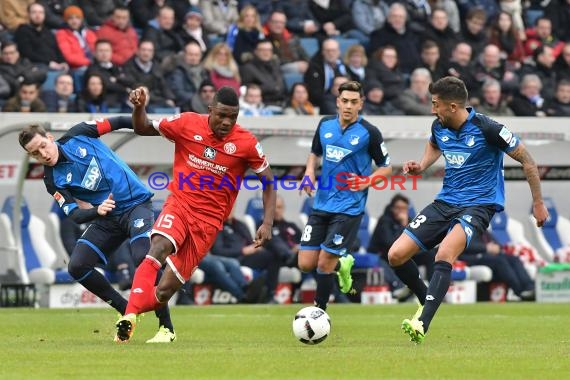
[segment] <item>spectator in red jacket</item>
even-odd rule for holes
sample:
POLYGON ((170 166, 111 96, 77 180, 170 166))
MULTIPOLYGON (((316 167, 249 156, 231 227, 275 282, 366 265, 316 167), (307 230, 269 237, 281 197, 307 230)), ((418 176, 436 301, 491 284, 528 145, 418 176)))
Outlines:
POLYGON ((559 40, 553 33, 551 20, 545 17, 539 17, 536 21, 535 28, 527 30, 527 39, 525 43, 525 52, 528 57, 532 56, 536 48, 543 45, 549 46, 553 49, 554 57, 557 58, 560 54, 564 46, 564 42, 559 40))
POLYGON ((97 36, 94 32, 84 27, 83 22, 84 17, 81 8, 74 6, 68 6, 64 12, 64 19, 66 23, 65 27, 56 32, 56 40, 65 60, 72 69, 86 68, 91 62, 97 36))
POLYGON ((111 43, 113 52, 112 57, 112 63, 115 65, 122 65, 128 61, 133 56, 137 50, 138 42, 138 36, 136 31, 130 24, 130 13, 128 7, 116 7, 111 16, 101 27, 97 32, 97 38, 107 40, 111 43))

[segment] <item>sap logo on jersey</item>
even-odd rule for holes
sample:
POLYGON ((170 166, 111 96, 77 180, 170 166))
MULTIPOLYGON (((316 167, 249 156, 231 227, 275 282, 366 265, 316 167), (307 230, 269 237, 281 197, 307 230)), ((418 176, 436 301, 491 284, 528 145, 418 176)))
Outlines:
POLYGON ((470 155, 470 153, 469 153, 446 151, 444 154, 444 156, 447 161, 447 162, 451 168, 461 168, 465 162, 466 162, 470 155))
POLYGON ((87 171, 81 183, 82 187, 93 191, 97 190, 102 177, 98 164, 93 156, 90 163, 87 171))
POLYGON ((326 148, 326 159, 333 162, 339 162, 346 156, 353 152, 352 151, 344 148, 332 145, 327 145, 326 148))

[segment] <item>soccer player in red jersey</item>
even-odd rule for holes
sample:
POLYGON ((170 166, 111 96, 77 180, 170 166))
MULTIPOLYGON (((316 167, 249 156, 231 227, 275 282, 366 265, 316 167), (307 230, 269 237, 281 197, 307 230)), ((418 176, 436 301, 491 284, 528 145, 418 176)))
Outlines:
POLYGON ((212 245, 225 220, 232 209, 244 174, 248 168, 252 169, 263 182, 264 219, 255 236, 256 246, 260 246, 271 237, 276 201, 276 193, 273 184, 273 175, 260 144, 253 134, 236 124, 239 111, 238 96, 231 87, 223 87, 218 90, 206 115, 187 112, 156 121, 148 120, 145 108, 148 98, 148 92, 143 86, 130 92, 129 99, 134 106, 132 115, 134 130, 138 135, 149 136, 161 135, 175 144, 173 179, 169 186, 170 194, 153 228, 149 253, 137 269, 134 278, 131 293, 125 314, 117 323, 117 341, 126 342, 132 336, 137 319, 137 315, 163 306, 189 278, 212 245), (164 273, 155 287, 157 272, 166 261, 164 273))

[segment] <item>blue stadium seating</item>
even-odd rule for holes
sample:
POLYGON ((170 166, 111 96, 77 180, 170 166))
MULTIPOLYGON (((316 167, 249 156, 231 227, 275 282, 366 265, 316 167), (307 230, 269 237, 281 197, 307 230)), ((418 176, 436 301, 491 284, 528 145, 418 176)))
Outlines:
POLYGON ((251 233, 252 237, 256 235, 257 225, 261 223, 263 218, 263 201, 261 197, 256 196, 248 200, 244 214, 244 222, 248 227, 251 233))
POLYGON ((55 82, 58 76, 62 74, 62 72, 56 71, 48 71, 46 80, 45 81, 42 85, 41 90, 44 91, 50 91, 55 90, 55 82))
POLYGON ((301 47, 305 50, 309 57, 311 57, 319 51, 319 44, 318 39, 309 37, 304 37, 306 38, 301 38, 299 39, 301 47))
POLYGON ((283 76, 287 89, 288 93, 290 93, 294 84, 298 82, 303 82, 303 75, 298 73, 285 73, 283 76))
POLYGON ((341 57, 343 57, 349 47, 356 44, 359 44, 359 41, 357 39, 347 38, 337 38, 336 40, 338 41, 341 54, 341 57))

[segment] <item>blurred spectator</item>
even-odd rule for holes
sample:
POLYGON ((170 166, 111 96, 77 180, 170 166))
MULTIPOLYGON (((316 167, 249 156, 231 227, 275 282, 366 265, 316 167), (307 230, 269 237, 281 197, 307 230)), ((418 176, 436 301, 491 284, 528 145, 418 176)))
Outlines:
POLYGON ((386 24, 382 29, 373 32, 370 37, 369 55, 373 55, 378 49, 387 45, 391 45, 395 47, 399 60, 399 68, 403 73, 408 74, 412 72, 414 68, 420 66, 420 58, 419 50, 420 44, 417 35, 411 30, 407 28, 407 12, 405 7, 399 3, 393 3, 390 7, 386 24))
POLYGON ((476 9, 482 9, 485 13, 489 19, 494 19, 500 11, 499 5, 497 0, 456 0, 462 18, 466 18, 466 16, 471 10, 476 9))
POLYGON ((257 11, 259 15, 260 21, 262 25, 267 22, 271 14, 274 10, 274 7, 279 7, 279 0, 239 0, 239 10, 243 9, 245 6, 250 5, 254 7, 257 11))
POLYGON ((177 55, 176 60, 176 67, 173 72, 168 75, 166 79, 175 96, 177 106, 181 107, 190 103, 192 97, 196 94, 201 83, 205 80, 209 78, 209 72, 201 65, 202 56, 202 52, 199 44, 195 40, 186 44, 182 55, 177 55))
POLYGON ((210 47, 210 42, 205 32, 202 24, 203 20, 203 16, 201 10, 196 7, 192 7, 186 14, 184 18, 184 22, 178 30, 178 33, 185 45, 193 41, 199 45, 202 53, 205 53, 210 47))
MULTIPOLYGON (((524 31, 525 25, 523 21, 523 6, 521 0, 499 0, 500 7, 502 12, 506 12, 511 17, 513 24, 515 28, 518 32, 520 38, 524 38, 524 31)), ((525 2, 525 8, 528 8, 529 6, 528 2, 525 2)))
MULTIPOLYGON (((182 24, 183 19, 189 8, 189 0, 131 0, 123 2, 129 5, 128 6, 131 12, 133 24, 134 27, 140 30, 145 29, 151 21, 157 17, 160 8, 167 6, 171 7, 174 11, 176 18, 175 23, 177 27, 182 24)), ((196 2, 196 0, 191 0, 192 4, 196 2)))
POLYGON ((69 6, 74 5, 75 0, 40 0, 35 2, 43 5, 45 10, 45 26, 49 29, 57 29, 61 28, 64 24, 63 14, 65 9, 69 6))
POLYGON ((368 64, 366 76, 368 80, 378 80, 383 86, 384 94, 384 98, 391 101, 397 98, 405 89, 405 80, 403 75, 399 68, 399 54, 394 46, 387 45, 377 50, 368 64))
POLYGON ((319 30, 320 26, 309 7, 310 0, 290 0, 281 2, 280 6, 287 16, 287 22, 286 26, 289 31, 301 37, 314 37, 319 30))
POLYGON ((3 78, 1 74, 0 75, 0 107, 2 107, 5 102, 10 96, 11 91, 9 83, 3 78))
POLYGON ((122 6, 125 2, 122 0, 77 0, 77 5, 83 10, 85 17, 86 24, 90 27, 94 27, 93 28, 101 26, 111 15, 116 8, 122 6))
POLYGON ((421 41, 422 43, 428 40, 434 41, 439 46, 441 59, 446 62, 451 55, 451 52, 459 40, 457 34, 450 28, 447 13, 442 9, 437 8, 432 11, 429 24, 422 35, 421 41))
POLYGON ((140 40, 136 54, 123 66, 126 78, 126 82, 131 89, 140 86, 144 86, 148 88, 150 92, 149 108, 152 112, 153 107, 175 107, 175 96, 167 84, 160 68, 154 60, 154 45, 152 41, 140 40))
POLYGON ((191 100, 189 105, 181 107, 183 110, 190 111, 202 114, 208 114, 208 107, 211 103, 214 97, 216 90, 215 86, 213 84, 210 80, 206 80, 201 83, 197 93, 194 94, 191 100))
POLYGON ((405 6, 407 14, 407 23, 410 30, 419 35, 423 34, 428 26, 430 22, 430 17, 432 9, 428 1, 404 0, 399 2, 405 6))
POLYGON ((45 17, 45 9, 43 5, 39 3, 33 3, 28 8, 28 13, 29 21, 19 26, 15 33, 14 39, 18 46, 18 50, 23 58, 27 58, 31 63, 44 65, 51 70, 60 71, 66 71, 70 68, 65 61, 59 49, 53 33, 44 25, 45 17))
POLYGON ((551 20, 545 17, 538 17, 535 23, 535 27, 531 29, 527 29, 526 33, 527 39, 524 45, 525 47, 525 54, 528 56, 532 56, 535 49, 540 46, 545 45, 551 47, 555 58, 559 56, 564 46, 564 42, 559 40, 553 33, 551 20))
POLYGON ((245 94, 241 100, 240 98, 240 116, 272 116, 274 115, 273 111, 264 104, 262 98, 262 90, 260 86, 256 84, 247 84, 245 94))
POLYGON ((350 46, 346 51, 343 61, 345 65, 347 72, 347 77, 352 80, 364 83, 366 75, 366 67, 368 63, 365 50, 363 46, 359 44, 355 44, 350 46))
POLYGON ((202 11, 204 18, 203 24, 207 33, 222 36, 224 36, 228 33, 230 25, 237 22, 239 16, 238 9, 238 0, 200 0, 199 5, 202 11))
POLYGON ((306 84, 301 82, 293 84, 291 91, 291 96, 288 104, 284 111, 284 114, 291 115, 316 115, 319 113, 317 108, 309 101, 309 92, 308 88, 306 84))
POLYGON ((289 250, 290 254, 284 258, 287 266, 293 267, 297 267, 297 255, 299 248, 299 244, 301 236, 301 231, 296 223, 289 221, 285 219, 285 210, 286 208, 284 198, 277 194, 275 213, 273 227, 272 239, 278 240, 282 241, 284 246, 289 250))
POLYGON ((120 108, 124 105, 127 99, 128 92, 127 88, 129 83, 122 66, 119 66, 112 63, 112 56, 113 52, 111 44, 108 40, 99 39, 96 44, 93 62, 88 68, 84 76, 87 77, 93 74, 98 74, 103 80, 105 91, 105 101, 109 107, 120 108))
POLYGON ((410 80, 410 87, 403 92, 395 101, 395 105, 407 115, 432 115, 432 110, 431 95, 428 88, 432 80, 428 69, 422 68, 417 68, 412 73, 410 80))
POLYGON ((258 270, 262 270, 266 271, 265 287, 266 289, 262 302, 275 302, 273 298, 278 282, 279 269, 282 265, 282 253, 274 246, 275 242, 269 240, 264 247, 255 247, 248 228, 243 222, 235 218, 232 211, 224 223, 223 228, 218 234, 210 252, 215 255, 235 258, 239 260, 240 264, 258 270))
MULTIPOLYGON (((485 26, 487 23, 487 15, 483 9, 477 8, 473 8, 466 14, 465 24, 460 37, 462 41, 467 43, 471 46, 473 57, 478 57, 488 43, 488 34, 485 26)), ((451 48, 455 47, 451 44, 451 48)))
POLYGON ((237 23, 230 26, 226 40, 228 45, 232 51, 233 56, 237 63, 241 65, 251 60, 254 51, 259 41, 264 39, 263 32, 257 10, 251 5, 246 5, 241 11, 237 23))
POLYGON ((173 56, 183 49, 183 43, 181 38, 175 30, 175 14, 173 8, 164 5, 159 11, 157 17, 150 21, 143 34, 143 39, 153 42, 155 49, 154 57, 158 62, 162 62, 166 57, 173 56))
POLYGON ((421 56, 422 67, 423 67, 429 70, 431 75, 434 82, 443 77, 446 76, 446 69, 443 64, 440 58, 440 54, 439 47, 434 41, 428 40, 422 44, 421 51, 421 56))
POLYGON ((354 28, 354 23, 353 25, 349 0, 330 0, 326 1, 316 0, 311 0, 309 4, 309 8, 320 27, 319 33, 322 39, 332 37, 339 36, 344 33, 348 32, 354 28))
POLYGON ((551 100, 546 102, 545 111, 548 116, 565 117, 570 116, 570 81, 566 80, 561 80, 558 84, 556 90, 555 97, 551 100))
POLYGON ((404 113, 399 109, 394 106, 391 102, 384 99, 384 91, 381 83, 375 80, 368 80, 365 85, 365 99, 362 114, 365 115, 403 115, 404 113))
POLYGON ((218 89, 224 86, 230 86, 235 90, 237 94, 240 94, 241 78, 238 66, 231 53, 231 51, 227 44, 222 42, 215 45, 207 54, 203 62, 204 68, 208 70, 210 74, 210 79, 214 86, 218 89))
POLYGON ((81 93, 77 98, 77 106, 78 112, 95 113, 109 113, 109 105, 106 100, 106 89, 103 77, 99 74, 93 73, 85 77, 85 85, 81 93))
POLYGON ((520 37, 520 31, 516 29, 513 23, 512 17, 508 12, 501 11, 490 29, 490 34, 489 43, 498 46, 502 54, 502 58, 506 58, 507 62, 511 63, 517 70, 520 66, 525 56, 524 47, 520 37))
POLYGON ((338 41, 331 39, 327 39, 322 42, 321 51, 314 56, 309 63, 309 66, 304 75, 304 82, 307 83, 309 90, 309 98, 311 103, 320 107, 322 102, 324 93, 330 91, 334 78, 339 75, 344 76, 348 74, 345 66, 340 58, 340 49, 338 41))
POLYGON ((128 7, 120 6, 115 8, 112 14, 108 20, 106 20, 96 33, 98 38, 110 41, 113 53, 111 62, 115 65, 123 65, 134 55, 137 49, 138 37, 136 30, 130 25, 130 13, 128 7))
POLYGON ((556 73, 557 80, 570 80, 570 42, 565 44, 562 52, 556 60, 553 68, 556 73))
POLYGON ((514 116, 513 111, 508 107, 507 103, 503 100, 500 82, 489 77, 483 84, 482 89, 482 93, 480 103, 477 107, 477 112, 492 116, 514 116))
POLYGON ((348 77, 340 75, 335 77, 332 85, 329 91, 326 92, 323 96, 321 105, 319 111, 320 115, 333 115, 337 113, 337 101, 339 94, 339 87, 343 84, 349 81, 348 77))
POLYGON ((70 68, 74 70, 87 67, 91 62, 97 38, 95 33, 87 28, 83 24, 83 11, 78 6, 68 6, 64 12, 64 16, 65 26, 57 31, 55 35, 58 46, 70 68))
POLYGON ((570 42, 570 2, 566 0, 552 0, 546 5, 545 12, 544 16, 552 21, 552 29, 557 31, 557 36, 563 41, 570 42))
POLYGON ((509 106, 513 111, 516 116, 536 116, 541 117, 546 115, 544 107, 544 99, 541 95, 542 85, 540 78, 535 74, 526 74, 522 79, 519 92, 513 96, 513 99, 509 102, 509 106))
POLYGON ((308 56, 304 49, 301 47, 299 38, 294 35, 285 28, 287 18, 283 11, 277 10, 270 15, 267 24, 264 28, 264 34, 273 44, 274 52, 280 60, 282 73, 297 73, 301 74, 305 73, 308 67, 308 56))
POLYGON ((273 46, 270 40, 262 40, 258 42, 254 52, 254 58, 249 62, 241 67, 240 72, 243 84, 247 85, 253 83, 259 85, 262 91, 263 101, 266 105, 281 107, 285 106, 286 96, 286 88, 280 68, 280 63, 277 57, 273 57, 273 46))
POLYGON ((448 16, 449 24, 451 28, 455 33, 459 33, 461 30, 461 20, 457 4, 455 0, 428 0, 428 2, 431 7, 431 9, 440 8, 445 10, 448 16))
MULTIPOLYGON (((480 57, 477 61, 474 68, 474 74, 480 88, 486 79, 495 79, 501 83, 502 91, 505 93, 511 93, 517 89, 518 85, 518 78, 515 74, 507 68, 505 59, 501 59, 500 51, 497 46, 489 44, 484 49, 480 57)), ((480 91, 476 91, 470 96, 480 96, 480 91)))
POLYGON ((553 69, 554 67, 555 58, 553 54, 553 49, 546 45, 542 45, 535 49, 533 55, 533 61, 527 61, 522 67, 519 74, 521 77, 527 74, 535 74, 539 76, 542 84, 542 88, 541 95, 547 100, 553 98, 557 81, 556 71, 553 69))
POLYGON ((42 100, 39 97, 39 89, 38 84, 24 81, 20 86, 17 95, 9 99, 4 105, 2 109, 3 112, 46 112, 46 107, 42 100))
POLYGON ((0 24, 4 26, 8 31, 13 32, 21 25, 26 23, 28 20, 28 14, 27 10, 29 6, 35 2, 34 0, 0 0, 0 24))
POLYGON ((388 5, 384 0, 354 0, 352 4, 352 12, 353 22, 356 28, 364 34, 368 36, 373 32, 382 28, 386 21, 387 15, 389 10, 388 5))
POLYGON ((21 83, 35 83, 38 87, 41 86, 46 79, 47 75, 47 68, 33 65, 25 58, 21 58, 17 48, 16 43, 9 41, 1 44, 0 67, 0 75, 10 86, 10 96, 16 95, 21 83))
POLYGON ((464 42, 460 42, 454 48, 446 73, 448 75, 456 77, 462 80, 465 84, 471 99, 478 97, 470 94, 477 94, 480 88, 480 84, 475 77, 473 72, 474 70, 472 62, 472 51, 471 46, 464 42))
POLYGON ((212 284, 221 290, 229 292, 234 297, 235 297, 238 303, 246 302, 246 296, 247 282, 241 270, 240 263, 236 258, 220 256, 209 253, 203 257, 203 258, 198 265, 198 268, 204 271, 205 277, 204 282, 212 284))
POLYGON ((46 106, 47 112, 53 112, 66 113, 77 112, 77 108, 75 98, 73 77, 69 74, 63 73, 56 78, 54 90, 42 91, 40 97, 46 106))
POLYGON ((507 254, 502 251, 501 246, 493 239, 492 234, 485 230, 482 235, 478 234, 474 235, 470 243, 465 249, 458 259, 466 262, 468 266, 477 265, 483 265, 491 268, 493 275, 492 281, 501 282, 505 282, 509 288, 511 288, 515 294, 523 300, 535 300, 535 285, 533 280, 531 279, 522 262, 517 256, 507 254))

